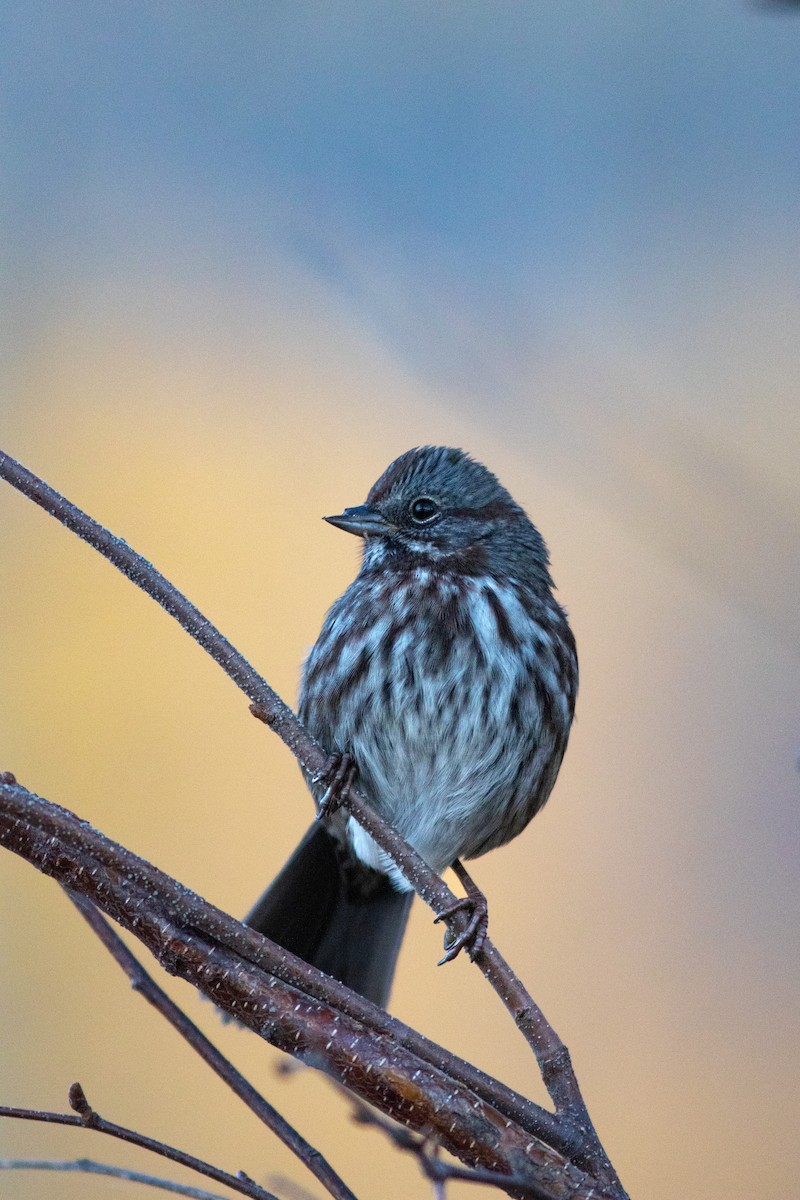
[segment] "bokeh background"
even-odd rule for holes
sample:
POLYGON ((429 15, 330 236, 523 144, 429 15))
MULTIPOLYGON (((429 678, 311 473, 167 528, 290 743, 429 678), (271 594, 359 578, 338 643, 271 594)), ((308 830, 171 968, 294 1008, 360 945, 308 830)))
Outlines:
MULTIPOLYGON (((34 0, 2 6, 2 445, 155 561, 293 702, 300 662, 329 604, 355 573, 358 545, 318 519, 358 501, 390 459, 414 443, 460 444, 492 466, 545 533, 581 650, 582 688, 571 746, 551 804, 518 841, 476 864, 496 938, 571 1048, 596 1126, 635 1200, 795 1195, 798 1175, 798 752, 800 748, 800 406, 797 377, 800 336, 800 14, 790 6, 695 0, 415 3, 34 0)), ((0 764, 37 792, 67 806, 233 913, 243 913, 305 829, 312 807, 291 758, 248 714, 244 699, 170 620, 91 551, 5 486, 0 492, 0 764)), ((74 1078, 102 1114, 273 1184, 288 1199, 320 1191, 132 992, 53 884, 7 853, 0 861, 2 1102, 63 1110, 74 1078)), ((466 961, 435 970, 441 936, 420 907, 402 956, 392 1007, 399 1016, 538 1099, 545 1098, 532 1061, 492 992, 466 961)), ((430 1196, 413 1163, 350 1121, 341 1098, 310 1072, 280 1078, 276 1053, 245 1032, 223 1028, 187 987, 171 980, 168 989, 339 1168, 362 1199, 430 1196)), ((3 1155, 89 1156, 159 1171, 158 1162, 84 1133, 3 1123, 3 1155)), ((82 1177, 4 1175, 0 1192, 11 1200, 135 1195, 134 1185, 82 1177)), ((453 1200, 482 1193, 453 1185, 453 1200)))

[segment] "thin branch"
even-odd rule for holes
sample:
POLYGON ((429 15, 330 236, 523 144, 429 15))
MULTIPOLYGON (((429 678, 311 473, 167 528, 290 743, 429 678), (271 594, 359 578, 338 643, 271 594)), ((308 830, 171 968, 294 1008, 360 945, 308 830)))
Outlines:
MULTIPOLYGON (((286 744, 310 778, 319 778, 325 767, 327 756, 284 702, 227 639, 166 578, 134 550, 5 453, 0 451, 0 475, 93 547, 163 607, 208 653, 251 700, 255 713, 271 727, 286 744)), ((559 1116, 562 1135, 571 1136, 574 1147, 597 1177, 623 1193, 619 1180, 599 1140, 580 1091, 568 1050, 511 968, 488 937, 474 960, 512 1015, 535 1054, 546 1086, 559 1116)), ((455 902, 454 894, 387 822, 373 812, 357 789, 351 787, 346 805, 355 819, 397 865, 424 901, 437 913, 455 902)), ((457 930, 464 916, 453 917, 457 930)))
POLYGON ((120 1167, 83 1158, 75 1160, 0 1159, 0 1170, 34 1170, 60 1172, 77 1172, 111 1177, 141 1184, 185 1197, 189 1200, 227 1200, 222 1195, 169 1180, 120 1167))
MULTIPOLYGON (((622 1190, 577 1167, 564 1153, 530 1134, 456 1079, 411 1052, 395 1038, 382 1034, 370 1020, 358 1021, 342 1010, 337 1001, 340 985, 234 921, 156 869, 115 844, 69 812, 47 802, 0 775, 0 842, 70 889, 85 895, 143 942, 167 970, 188 980, 222 1009, 295 1058, 330 1074, 356 1095, 411 1128, 430 1132, 444 1148, 468 1165, 530 1178, 548 1188, 550 1200, 623 1200, 622 1190), (252 935, 264 955, 273 953, 276 970, 267 972, 204 930, 213 926, 227 930, 226 942, 232 942, 231 930, 240 930, 245 942, 252 935), (298 987, 284 981, 290 974, 298 981, 298 987)), ((387 1015, 375 1006, 365 1007, 365 1019, 373 1011, 381 1024, 387 1015)), ((546 1114, 554 1128, 555 1140, 559 1140, 559 1118, 546 1114)))
MULTIPOLYGON (((310 777, 319 777, 325 768, 328 756, 301 724, 296 716, 260 675, 208 619, 154 567, 129 546, 4 452, 0 452, 0 476, 87 542, 171 614, 252 701, 254 713, 278 734, 310 777)), ((487 937, 483 951, 474 959, 500 996, 534 1050, 557 1111, 574 1113, 585 1128, 588 1118, 565 1047, 512 970, 487 937)), ((455 896, 443 881, 433 873, 418 853, 385 821, 374 812, 355 787, 351 787, 346 806, 358 822, 391 857, 421 897, 437 913, 454 902, 455 896)))
POLYGON ((438 1145, 425 1136, 416 1135, 376 1113, 358 1100, 348 1097, 353 1107, 352 1116, 357 1123, 376 1127, 384 1133, 398 1149, 412 1153, 417 1159, 424 1174, 434 1185, 443 1189, 449 1180, 492 1186, 513 1193, 526 1200, 549 1200, 551 1192, 526 1178, 501 1174, 495 1171, 477 1168, 464 1168, 444 1161, 437 1155, 438 1145))
POLYGON ((210 1067, 255 1114, 297 1157, 336 1200, 357 1200, 353 1192, 346 1186, 321 1153, 307 1142, 299 1133, 241 1074, 189 1018, 153 980, 90 901, 70 891, 70 898, 99 939, 128 977, 134 989, 161 1013, 210 1067))
MULTIPOLYGON (((560 1119, 430 1040, 381 1009, 211 905, 145 861, 109 840, 71 813, 25 790, 9 772, 0 774, 0 794, 5 802, 5 814, 0 810, 0 842, 67 886, 86 895, 109 915, 144 940, 137 916, 138 893, 143 890, 151 900, 156 895, 167 912, 190 928, 226 948, 250 964, 333 1008, 336 1012, 359 1023, 390 1044, 397 1045, 463 1087, 536 1138, 556 1148, 581 1165, 573 1131, 562 1131, 560 1119), (68 846, 76 858, 71 867, 60 858, 55 848, 68 846)), ((177 969, 167 956, 163 942, 150 947, 168 971, 177 969)), ((247 1014, 237 1010, 232 1013, 247 1024, 247 1014)))
POLYGON ((75 1111, 75 1115, 7 1106, 0 1106, 0 1117, 5 1117, 95 1130, 157 1154, 212 1179, 253 1200, 278 1200, 274 1195, 245 1177, 232 1175, 196 1157, 138 1132, 105 1120, 90 1107, 80 1083, 73 1083, 69 1090, 69 1104, 75 1111))

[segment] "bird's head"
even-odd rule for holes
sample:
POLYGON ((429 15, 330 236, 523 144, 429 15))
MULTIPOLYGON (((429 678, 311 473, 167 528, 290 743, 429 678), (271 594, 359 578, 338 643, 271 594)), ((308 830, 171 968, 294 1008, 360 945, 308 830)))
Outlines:
POLYGON ((538 532, 496 477, 488 469, 457 448, 427 446, 410 450, 392 462, 370 490, 366 503, 325 519, 334 526, 365 538, 364 563, 368 568, 393 563, 416 566, 433 565, 467 574, 506 574, 528 579, 533 573, 549 580, 547 551, 538 532))

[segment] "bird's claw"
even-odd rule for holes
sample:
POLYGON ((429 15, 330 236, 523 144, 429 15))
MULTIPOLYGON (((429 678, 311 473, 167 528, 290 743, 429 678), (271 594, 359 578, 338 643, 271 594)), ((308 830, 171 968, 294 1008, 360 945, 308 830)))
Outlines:
POLYGON ((464 929, 458 933, 448 932, 445 936, 445 948, 446 952, 437 965, 443 965, 454 960, 464 948, 473 960, 480 952, 486 939, 488 924, 488 908, 486 897, 476 888, 468 895, 455 901, 437 914, 433 923, 445 921, 459 912, 469 912, 471 916, 464 929))
POLYGON ((317 819, 321 820, 331 816, 345 804, 356 773, 356 762, 348 753, 334 753, 329 757, 321 777, 321 782, 325 784, 326 789, 319 803, 317 819))

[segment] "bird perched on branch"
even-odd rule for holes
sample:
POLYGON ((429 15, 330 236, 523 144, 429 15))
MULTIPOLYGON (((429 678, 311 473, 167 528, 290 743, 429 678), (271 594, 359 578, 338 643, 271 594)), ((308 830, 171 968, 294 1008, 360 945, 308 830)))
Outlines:
MULTIPOLYGON (((366 503, 325 520, 364 539, 362 566, 355 580, 331 608, 303 668, 299 714, 308 729, 332 756, 326 778, 313 785, 323 821, 315 822, 288 863, 246 919, 250 926, 375 1002, 385 1007, 413 895, 400 871, 338 803, 355 775, 360 791, 438 873, 517 837, 547 800, 562 762, 574 710, 578 673, 574 640, 565 613, 554 598, 547 550, 540 533, 491 472, 459 449, 426 446, 408 451, 391 464, 369 492, 366 503)), ((446 960, 464 946, 476 953, 486 931, 486 902, 463 871, 468 896, 457 904, 472 913, 465 932, 450 942, 446 960)))

